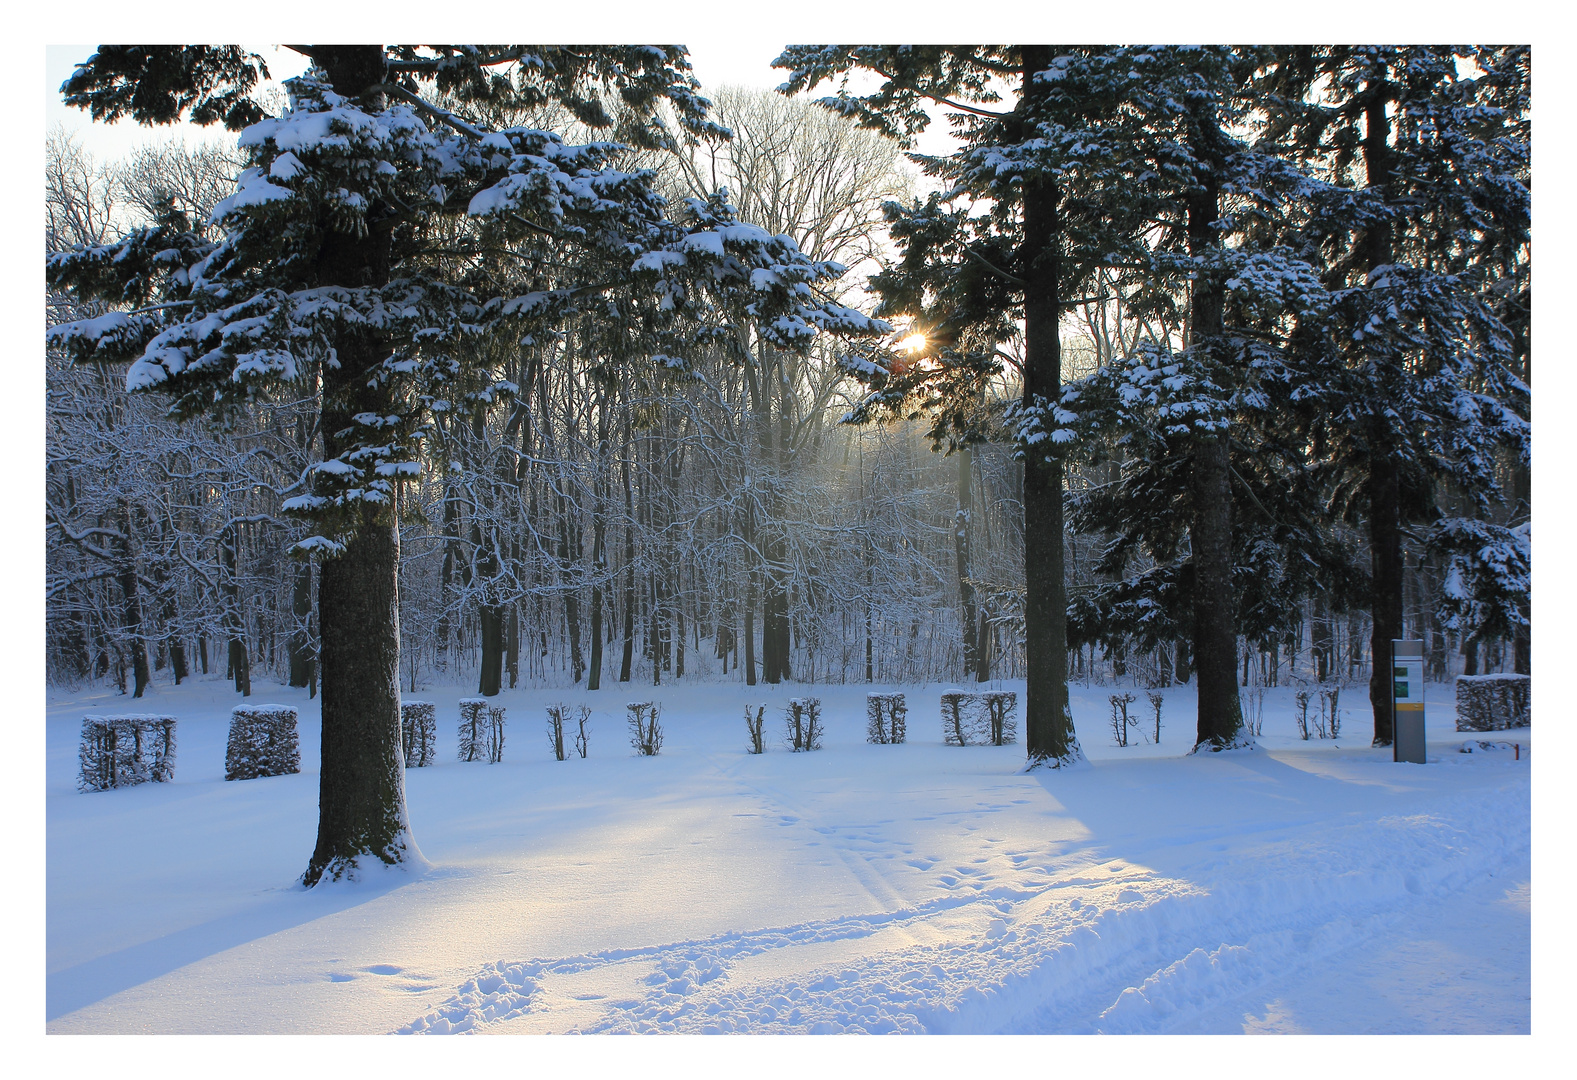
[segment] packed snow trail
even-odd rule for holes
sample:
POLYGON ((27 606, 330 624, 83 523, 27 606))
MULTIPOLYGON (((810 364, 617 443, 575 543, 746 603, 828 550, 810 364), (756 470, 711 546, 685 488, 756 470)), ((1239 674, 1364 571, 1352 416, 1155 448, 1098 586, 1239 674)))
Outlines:
MULTIPOLYGON (((630 757, 618 714, 599 712, 589 761, 552 762, 535 730, 543 702, 571 699, 609 708, 594 695, 532 690, 504 696, 515 722, 502 766, 453 763, 452 724, 440 723, 439 765, 406 773, 413 821, 433 870, 374 874, 361 884, 309 891, 293 887, 315 824, 316 714, 280 687, 253 696, 302 706, 302 775, 225 784, 220 778, 228 696, 200 683, 160 702, 183 717, 177 782, 81 796, 71 788, 76 722, 90 702, 52 702, 49 743, 48 1019, 50 1031, 883 1032, 1528 1031, 1530 753, 1493 752, 1454 754, 1461 737, 1435 723, 1428 767, 1393 765, 1385 752, 1266 735, 1262 750, 1184 759, 1181 745, 1106 748, 1086 739, 1094 764, 1065 773, 1022 773, 1021 747, 945 748, 923 717, 937 690, 910 687, 911 743, 899 747, 863 744, 863 687, 818 687, 829 722, 825 751, 745 755, 737 686, 664 688, 668 741, 658 759, 630 757)), ((1075 697, 1076 720, 1085 720, 1101 703, 1075 697)), ((1186 717, 1189 701, 1179 692, 1167 707, 1186 717)), ((434 692, 441 718, 455 706, 434 692)))

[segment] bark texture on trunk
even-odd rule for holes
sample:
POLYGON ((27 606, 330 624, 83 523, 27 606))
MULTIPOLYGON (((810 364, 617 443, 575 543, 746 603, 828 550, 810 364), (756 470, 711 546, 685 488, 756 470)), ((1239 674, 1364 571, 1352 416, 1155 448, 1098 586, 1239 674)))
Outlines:
MULTIPOLYGON (((421 858, 409 829, 405 799, 399 681, 398 530, 391 505, 367 508, 341 554, 323 562, 319 582, 319 626, 322 672, 322 742, 318 841, 302 880, 309 888, 322 880, 357 876, 359 867, 372 857, 387 865, 421 858)), ((335 458, 345 447, 338 433, 354 429, 356 414, 395 412, 395 405, 367 374, 388 355, 388 345, 375 334, 344 330, 335 343, 338 367, 324 367, 322 422, 325 458, 335 458)), ((319 283, 349 287, 379 286, 389 282, 392 222, 376 204, 369 211, 370 230, 362 237, 327 231, 319 255, 319 283)), ((380 106, 374 90, 387 77, 381 46, 322 46, 313 51, 337 94, 380 106)))
MULTIPOLYGON (((1032 762, 1058 766, 1082 759, 1068 705, 1063 490, 1064 465, 1060 457, 1048 457, 1036 445, 1025 447, 1023 503, 1025 519, 1025 628, 1026 684, 1025 719, 1027 754, 1032 762)), ((1026 178, 1023 190, 1023 242, 1019 263, 1024 282, 1025 342, 1023 404, 1027 410, 1048 420, 1061 391, 1059 226, 1056 189, 1044 178, 1026 178)), ((1033 111, 1033 102, 1044 95, 1046 85, 1033 82, 1033 73, 1050 67, 1051 49, 1045 46, 1025 46, 1022 55, 1022 106, 1033 111)))
POLYGON ((1209 441, 1196 441, 1190 480, 1194 507, 1191 535, 1194 567, 1193 662, 1198 694, 1196 746, 1222 748, 1232 744, 1242 730, 1242 716, 1235 674, 1236 651, 1231 550, 1231 500, 1225 435, 1209 441))
MULTIPOLYGON (((1372 447, 1366 486, 1369 504, 1370 545, 1372 578, 1371 611, 1372 620, 1370 653, 1371 661, 1370 698, 1374 720, 1373 746, 1391 745, 1393 736, 1391 657, 1393 639, 1403 638, 1403 583, 1404 571, 1400 522, 1400 485, 1394 459, 1382 438, 1372 447)), ((1378 428, 1384 420, 1376 420, 1378 428)))
MULTIPOLYGON (((1232 577, 1233 563, 1232 498, 1230 486, 1230 435, 1226 429, 1194 435, 1190 482, 1192 509, 1190 536, 1194 574, 1193 605, 1193 659, 1198 697, 1195 747, 1220 749, 1233 745, 1241 736, 1243 722, 1234 669, 1237 652, 1236 601, 1232 577)), ((1187 198, 1189 255, 1202 259, 1219 246, 1220 150, 1222 139, 1213 110, 1202 104, 1193 112, 1190 135, 1201 169, 1198 186, 1187 198)), ((1190 305, 1190 347, 1195 351, 1197 365, 1223 359, 1215 355, 1224 331, 1224 291, 1216 276, 1202 271, 1193 284, 1190 305)))
POLYGON ((323 562, 319 584, 322 649, 322 760, 318 841, 303 881, 308 885, 355 875, 368 856, 390 865, 417 855, 406 816, 398 676, 399 640, 397 585, 399 546, 397 527, 382 522, 364 525, 339 557, 323 562))
MULTIPOLYGON (((1372 579, 1370 603, 1372 620, 1370 697, 1374 722, 1373 746, 1386 746, 1393 742, 1391 641, 1403 636, 1403 594, 1404 570, 1401 546, 1401 518, 1400 479, 1395 446, 1388 432, 1388 421, 1383 413, 1372 417, 1367 482, 1372 579)), ((1389 144, 1389 120, 1385 114, 1391 86, 1384 76, 1371 82, 1365 113, 1363 148, 1367 185, 1389 203, 1393 157, 1389 144)), ((1363 241, 1368 270, 1393 262, 1393 238, 1390 222, 1380 221, 1372 224, 1363 241)))
POLYGON ((501 692, 505 638, 505 624, 506 610, 503 606, 482 603, 478 610, 481 656, 478 692, 484 696, 495 696, 501 692))

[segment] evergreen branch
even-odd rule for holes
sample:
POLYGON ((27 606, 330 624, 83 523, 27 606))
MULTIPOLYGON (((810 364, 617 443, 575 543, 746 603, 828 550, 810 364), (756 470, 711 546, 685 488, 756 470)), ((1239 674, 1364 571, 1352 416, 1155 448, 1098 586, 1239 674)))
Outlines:
POLYGON ((870 69, 897 86, 942 105, 989 119, 1005 120, 1013 116, 1011 112, 998 112, 984 109, 929 92, 917 86, 902 83, 892 74, 873 64, 870 69))
POLYGON ((980 255, 966 244, 963 249, 968 255, 1005 280, 1022 288, 1028 286, 1025 281, 997 267, 980 255))
POLYGON ((472 138, 479 140, 485 137, 486 133, 462 120, 453 113, 429 102, 404 88, 392 83, 383 83, 372 89, 387 93, 431 115, 439 121, 472 138))

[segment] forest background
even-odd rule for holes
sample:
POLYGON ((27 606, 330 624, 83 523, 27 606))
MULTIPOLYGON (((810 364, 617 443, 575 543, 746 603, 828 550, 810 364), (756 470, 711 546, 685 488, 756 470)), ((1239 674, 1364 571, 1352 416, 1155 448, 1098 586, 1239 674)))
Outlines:
MULTIPOLYGON (((521 388, 505 409, 482 397, 449 407, 431 435, 444 461, 402 492, 402 669, 408 690, 431 678, 475 682, 484 695, 521 682, 649 681, 689 676, 875 682, 1020 676, 1023 668, 1022 475, 1005 409, 1018 395, 1021 340, 1007 339, 998 377, 981 385, 967 443, 945 431, 947 456, 931 454, 939 428, 914 411, 894 424, 840 424, 865 397, 840 344, 826 342, 805 358, 763 351, 754 371, 721 357, 687 381, 640 378, 597 386, 598 359, 567 336, 554 350, 497 359, 500 385, 521 388)), ((160 402, 124 400, 104 369, 59 376, 51 416, 48 672, 56 682, 110 678, 136 697, 157 671, 177 679, 221 667, 244 695, 255 664, 298 686, 313 684, 316 658, 312 564, 282 556, 308 529, 278 513, 312 456, 311 408, 278 400, 223 434, 163 421, 160 402)), ((848 264, 838 298, 858 306, 866 277, 894 255, 882 208, 937 188, 887 140, 765 89, 714 90, 719 119, 740 133, 734 143, 651 157, 671 204, 726 185, 746 220, 792 235, 812 257, 848 264)), ((1133 496, 1134 454, 1088 450, 1068 480, 1076 517, 1067 552, 1072 674, 1164 684, 1190 677, 1186 600, 1175 579, 1187 556, 1111 502, 1133 496)), ((1241 683, 1273 686, 1285 678, 1356 679, 1367 675, 1366 528, 1341 478, 1322 497, 1346 513, 1319 538, 1285 528, 1239 539, 1237 580, 1255 591, 1239 606, 1241 683)), ((1528 667, 1528 638, 1519 626, 1518 567, 1485 566, 1483 534, 1451 547, 1430 520, 1463 508, 1472 495, 1441 489, 1404 537, 1406 633, 1426 640, 1431 678, 1528 667)), ((51 128, 47 154, 51 245, 101 241, 159 213, 166 199, 199 220, 230 190, 240 157, 223 140, 144 142, 119 161, 99 161, 62 128, 51 128)), ((1085 378, 1142 342, 1181 342, 1188 313, 1113 275, 1099 283, 1106 300, 1063 318, 1066 379, 1085 378)), ((1504 556, 1527 517, 1530 478, 1508 449, 1491 468, 1508 499, 1488 515, 1490 552, 1504 556)), ((898 333, 897 353, 924 354, 924 335, 898 333)), ((1264 492, 1250 483, 1234 496, 1246 506, 1264 492)), ((1493 281, 1502 299, 1526 282, 1493 281)), ((532 121, 564 128, 566 115, 532 121)))

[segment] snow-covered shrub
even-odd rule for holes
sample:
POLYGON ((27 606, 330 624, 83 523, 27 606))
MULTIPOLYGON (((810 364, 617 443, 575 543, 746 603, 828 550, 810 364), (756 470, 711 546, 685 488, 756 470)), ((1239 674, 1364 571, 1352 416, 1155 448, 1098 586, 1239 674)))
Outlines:
POLYGON ((227 745, 225 779, 229 781, 300 773, 300 762, 296 708, 275 704, 240 705, 233 709, 227 745))
POLYGON ((904 693, 867 693, 867 742, 879 744, 899 744, 905 742, 906 734, 905 724, 906 708, 904 693))
POLYGON ((480 761, 486 751, 488 738, 487 725, 487 700, 482 698, 460 699, 459 705, 460 717, 458 759, 463 762, 480 761))
POLYGON ((663 737, 660 721, 661 705, 650 702, 628 702, 627 706, 628 712, 628 724, 631 736, 631 744, 639 756, 656 756, 660 753, 663 737))
POLYGON ((1131 722, 1128 711, 1128 706, 1137 700, 1133 694, 1126 693, 1119 695, 1109 695, 1109 701, 1111 708, 1111 725, 1115 744, 1121 747, 1128 746, 1127 732, 1131 722))
POLYGON ((590 708, 584 705, 576 706, 574 713, 567 704, 560 703, 546 707, 550 748, 558 761, 566 760, 565 733, 575 723, 580 730, 573 736, 575 748, 582 758, 586 757, 587 722, 591 713, 590 708))
POLYGON ((562 703, 546 706, 546 712, 548 723, 547 729, 550 747, 557 761, 564 761, 566 758, 564 734, 569 712, 569 706, 562 703))
POLYGON ((984 708, 989 728, 991 744, 999 746, 1015 743, 1016 739, 1016 693, 1012 691, 986 691, 978 695, 984 708))
POLYGON ((86 792, 133 785, 145 782, 166 782, 172 778, 175 756, 175 717, 144 715, 114 716, 84 717, 79 750, 79 790, 86 792))
POLYGON ((1340 718, 1338 708, 1340 688, 1320 689, 1320 711, 1319 726, 1321 730, 1320 738, 1325 738, 1327 732, 1331 739, 1339 738, 1340 718))
POLYGON ((1255 686, 1240 695, 1240 703, 1244 724, 1244 732, 1250 736, 1258 736, 1262 734, 1265 691, 1264 686, 1255 686))
POLYGON ((580 706, 577 715, 577 732, 575 736, 575 747, 580 757, 584 759, 588 756, 589 744, 589 730, 588 723, 591 713, 591 708, 584 706, 580 706))
POLYGON ((784 712, 787 739, 795 752, 816 750, 821 748, 822 730, 820 720, 820 702, 818 697, 790 698, 784 712))
MULTIPOLYGON (((1305 690, 1300 690, 1295 693, 1295 720, 1301 739, 1307 741, 1310 737, 1310 732, 1308 720, 1308 709, 1311 698, 1309 693, 1305 690)), ((1321 725, 1321 738, 1324 738, 1323 725, 1321 725)), ((1323 710, 1323 697, 1322 699, 1322 712, 1323 710)))
POLYGON ((500 705, 488 708, 486 730, 486 749, 488 762, 492 764, 501 762, 504 743, 505 708, 500 705))
POLYGON ((945 744, 962 746, 978 740, 972 740, 973 726, 971 722, 972 715, 966 707, 966 703, 973 695, 961 690, 949 690, 943 692, 940 699, 944 740, 945 744))
POLYGON ((1492 674, 1476 676, 1459 676, 1456 681, 1456 729, 1460 731, 1488 731, 1531 726, 1531 676, 1514 674, 1492 674))
POLYGON ((750 740, 746 750, 752 754, 764 754, 764 718, 765 704, 754 706, 754 715, 752 715, 752 706, 747 704, 743 714, 750 740))
POLYGON ((431 766, 434 761, 435 729, 435 707, 432 703, 414 700, 401 703, 402 736, 406 768, 431 766))
POLYGON ((949 745, 1004 745, 1016 741, 1016 693, 1009 691, 972 692, 955 689, 943 691, 940 701, 944 742, 949 745))
POLYGON ((1154 743, 1159 746, 1160 738, 1162 710, 1164 702, 1164 695, 1157 691, 1152 690, 1147 692, 1146 696, 1153 710, 1154 732, 1154 743))

